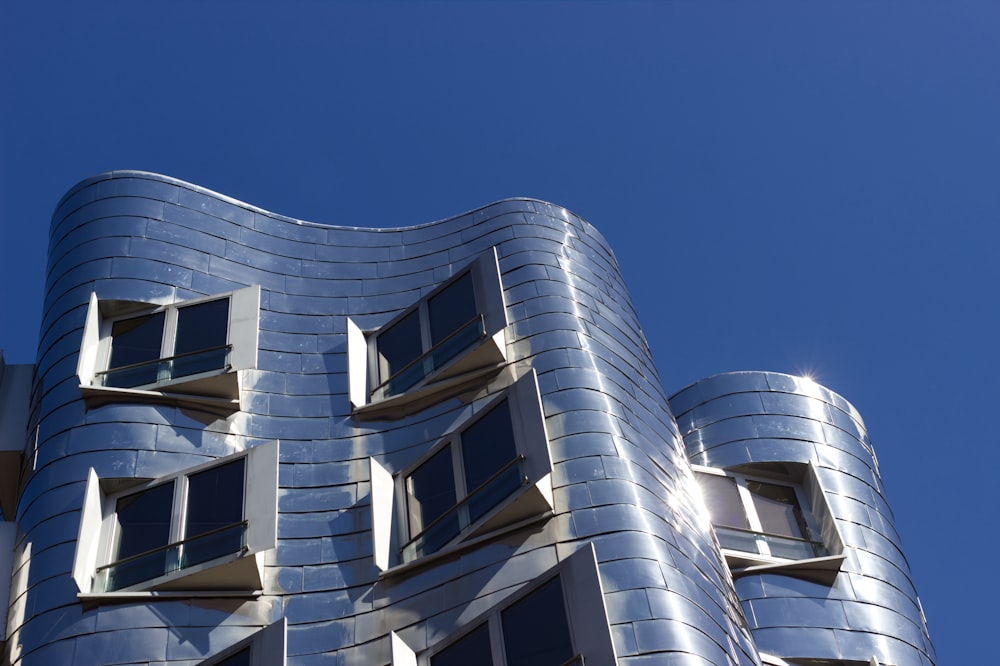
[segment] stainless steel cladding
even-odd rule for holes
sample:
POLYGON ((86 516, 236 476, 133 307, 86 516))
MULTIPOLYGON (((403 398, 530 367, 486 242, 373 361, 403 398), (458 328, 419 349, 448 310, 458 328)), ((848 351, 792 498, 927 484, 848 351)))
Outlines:
POLYGON ((766 372, 740 372, 717 375, 688 386, 670 398, 689 457, 702 484, 709 513, 734 574, 736 590, 759 651, 786 658, 789 663, 868 663, 873 658, 880 664, 932 664, 935 657, 923 615, 885 496, 875 452, 859 413, 844 398, 806 378, 766 372))
POLYGON ((80 183, 62 199, 53 217, 41 341, 17 513, 6 659, 15 665, 176 664, 402 665, 493 664, 812 664, 811 659, 929 665, 932 654, 861 420, 844 400, 816 385, 782 375, 740 374, 709 379, 674 396, 681 437, 612 253, 595 228, 561 207, 528 199, 502 201, 441 222, 392 229, 325 226, 282 217, 175 179, 141 172, 113 172, 80 183))

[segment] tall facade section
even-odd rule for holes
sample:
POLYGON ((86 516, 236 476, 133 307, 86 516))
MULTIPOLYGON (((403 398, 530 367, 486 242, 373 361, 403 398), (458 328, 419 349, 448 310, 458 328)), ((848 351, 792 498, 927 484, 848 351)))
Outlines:
POLYGON ((934 654, 921 605, 916 593, 885 496, 876 454, 859 413, 844 398, 808 379, 775 373, 740 372, 713 376, 681 390, 669 398, 725 556, 733 571, 735 587, 758 649, 788 658, 843 660, 862 663, 872 655, 881 664, 930 664, 934 654))
MULTIPOLYGON (((53 217, 41 338, 21 447, 17 474, 3 477, 14 522, 5 547, 11 579, 4 660, 12 664, 222 665, 679 664, 932 664, 932 653, 864 429, 852 407, 824 388, 782 375, 752 373, 705 380, 666 400, 614 257, 594 228, 565 209, 534 200, 507 200, 439 223, 388 229, 322 226, 282 217, 180 181, 141 172, 113 172, 85 181, 66 194, 53 217)), ((16 394, 27 395, 21 371, 16 394)))

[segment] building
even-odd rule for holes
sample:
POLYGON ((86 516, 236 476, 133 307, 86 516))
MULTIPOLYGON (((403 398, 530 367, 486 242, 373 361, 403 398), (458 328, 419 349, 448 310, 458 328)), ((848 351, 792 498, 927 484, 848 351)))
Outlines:
POLYGON ((174 179, 141 172, 113 172, 84 181, 62 198, 53 217, 41 339, 35 368, 0 365, 3 509, 1 593, 8 603, 4 660, 19 666, 290 664, 294 665, 610 664, 931 665, 935 655, 884 496, 876 459, 859 414, 842 397, 806 379, 759 371, 710 377, 666 398, 612 252, 592 226, 562 208, 534 200, 505 200, 442 222, 397 229, 336 228, 285 218, 174 179))

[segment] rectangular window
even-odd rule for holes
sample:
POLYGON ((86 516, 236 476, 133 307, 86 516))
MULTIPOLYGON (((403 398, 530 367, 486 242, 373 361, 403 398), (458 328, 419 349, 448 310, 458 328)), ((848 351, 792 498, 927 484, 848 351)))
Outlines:
POLYGON ((790 559, 804 559, 828 555, 825 545, 814 537, 815 532, 808 525, 796 487, 729 474, 722 476, 699 471, 698 475, 704 498, 721 544, 725 548, 771 557, 790 559))
POLYGON ((377 365, 376 385, 373 391, 373 399, 384 399, 410 390, 486 337, 485 323, 477 304, 471 270, 464 273, 377 334, 374 340, 377 365))
POLYGON ((233 411, 239 407, 239 371, 256 367, 260 287, 249 287, 223 295, 157 307, 136 302, 101 300, 92 293, 78 365, 81 388, 90 407, 121 399, 164 401, 165 397, 161 391, 168 391, 175 402, 188 395, 191 401, 215 405, 221 410, 233 411))
POLYGON ((426 556, 458 543, 512 527, 526 520, 535 520, 552 510, 551 461, 536 376, 532 370, 517 380, 500 395, 494 396, 467 421, 459 425, 418 459, 395 475, 371 458, 373 550, 377 566, 382 570, 426 556))
POLYGON ((581 666, 585 664, 613 664, 617 663, 593 546, 588 543, 521 590, 459 628, 452 636, 418 655, 414 654, 398 636, 393 636, 392 665, 415 663, 421 666, 466 666, 470 664, 489 666, 581 666))
POLYGON ((226 556, 240 554, 245 546, 246 523, 243 513, 245 490, 245 459, 240 458, 235 461, 160 484, 139 492, 119 497, 116 501, 112 540, 111 563, 97 568, 99 584, 106 591, 115 591, 180 570, 226 556))
POLYGON ((503 666, 559 666, 583 663, 581 657, 575 653, 570 632, 561 578, 557 576, 547 581, 527 595, 491 617, 467 634, 430 658, 430 666, 465 666, 472 664, 503 666))
POLYGON ((348 327, 349 369, 351 376, 351 401, 357 410, 381 414, 397 412, 401 415, 421 399, 480 377, 502 365, 506 359, 504 332, 507 322, 495 249, 491 250, 401 314, 377 330, 365 333, 349 320, 348 327))
POLYGON ((766 568, 781 569, 787 574, 829 583, 836 574, 843 559, 843 545, 819 484, 810 466, 796 463, 759 463, 741 466, 738 471, 695 466, 696 477, 715 532, 728 562, 735 573, 766 568))
POLYGON ((229 370, 229 298, 224 298, 183 306, 171 306, 153 313, 115 320, 111 324, 107 369, 96 373, 97 383, 104 387, 133 388, 176 380, 202 373, 229 370))
POLYGON ((95 474, 88 483, 73 574, 84 593, 102 594, 125 590, 169 589, 190 585, 190 589, 260 589, 259 566, 237 562, 245 557, 274 547, 276 534, 277 446, 275 442, 127 490, 112 494, 103 494, 95 474))
POLYGON ((405 478, 411 540, 406 545, 404 559, 411 559, 440 549, 522 486, 526 479, 515 443, 509 403, 505 398, 429 457, 405 478))

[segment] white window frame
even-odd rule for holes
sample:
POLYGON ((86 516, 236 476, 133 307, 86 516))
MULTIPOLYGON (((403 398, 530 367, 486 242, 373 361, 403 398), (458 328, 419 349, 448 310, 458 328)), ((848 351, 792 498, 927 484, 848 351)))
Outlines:
MULTIPOLYGON (((385 573, 392 573, 412 562, 422 562, 512 530, 551 515, 554 504, 551 479, 552 465, 537 379, 533 369, 529 370, 506 389, 483 403, 470 418, 457 426, 411 464, 394 474, 373 458, 369 458, 371 477, 371 504, 373 527, 373 549, 376 566, 385 573), (414 557, 404 554, 404 547, 415 535, 410 534, 408 510, 409 500, 404 480, 417 468, 445 446, 452 446, 453 461, 461 459, 458 440, 462 433, 505 399, 508 401, 516 453, 519 457, 523 479, 521 486, 477 520, 464 528, 448 543, 435 551, 414 557)), ((456 508, 463 501, 465 489, 456 475, 456 508)))
POLYGON ((214 666, 245 649, 250 648, 250 666, 285 666, 286 661, 287 624, 286 618, 282 618, 245 639, 221 651, 209 658, 201 662, 198 666, 214 666))
POLYGON ((827 554, 821 556, 793 559, 772 556, 764 539, 757 540, 765 553, 745 551, 723 547, 722 552, 734 577, 770 572, 778 573, 826 584, 832 584, 845 558, 843 542, 815 470, 811 463, 780 463, 791 472, 784 474, 771 472, 766 463, 743 465, 738 468, 723 469, 692 464, 693 471, 699 474, 727 477, 735 481, 743 512, 750 524, 749 532, 765 536, 751 493, 746 485, 746 481, 756 481, 793 489, 812 541, 817 542, 823 546, 827 554))
POLYGON ((211 592, 210 596, 244 596, 262 589, 264 554, 277 546, 277 500, 278 442, 272 441, 241 452, 143 483, 132 483, 119 479, 100 479, 93 468, 89 470, 73 568, 73 574, 81 598, 116 598, 126 596, 169 596, 175 592, 181 596, 190 596, 197 591, 211 592), (119 499, 168 483, 175 483, 171 523, 172 542, 183 526, 186 498, 181 488, 192 475, 241 459, 245 459, 243 515, 247 524, 245 545, 242 551, 166 573, 157 577, 114 591, 103 591, 97 585, 97 569, 111 563, 116 525, 116 504, 119 499))
POLYGON ((101 300, 95 292, 91 294, 77 371, 81 388, 89 408, 113 401, 128 400, 193 403, 230 413, 239 409, 241 370, 256 368, 259 328, 260 286, 253 286, 226 293, 161 305, 129 301, 101 300), (161 312, 165 313, 160 358, 165 359, 172 355, 176 337, 176 323, 178 311, 183 308, 228 298, 227 344, 230 348, 226 366, 193 375, 158 381, 131 388, 100 385, 100 374, 107 371, 113 342, 111 333, 114 322, 161 312))
POLYGON ((347 320, 350 399, 356 415, 384 418, 399 418, 457 391, 464 390, 503 367, 507 362, 506 329, 508 324, 496 248, 491 248, 411 306, 378 329, 366 331, 351 319, 347 320), (476 306, 483 325, 480 340, 441 366, 431 371, 413 386, 399 393, 383 397, 376 395, 379 382, 379 364, 377 341, 380 333, 387 331, 402 319, 415 312, 419 313, 423 355, 418 360, 426 358, 430 350, 428 301, 467 274, 471 275, 476 306))
POLYGON ((569 663, 613 665, 618 664, 593 543, 587 542, 554 567, 489 610, 466 622, 449 636, 417 654, 394 632, 391 637, 392 666, 429 666, 432 657, 488 622, 494 666, 504 666, 506 661, 501 622, 502 612, 527 597, 554 578, 559 578, 563 594, 563 601, 573 649, 577 660, 569 663))

